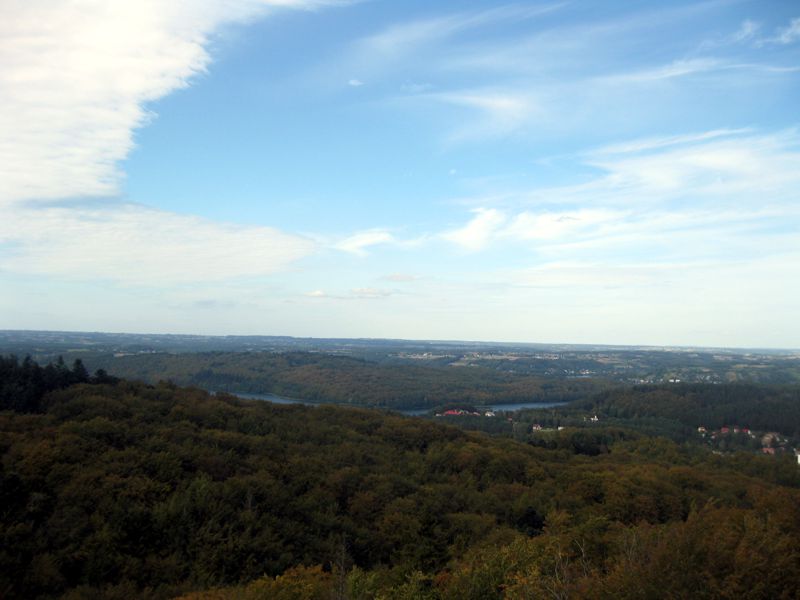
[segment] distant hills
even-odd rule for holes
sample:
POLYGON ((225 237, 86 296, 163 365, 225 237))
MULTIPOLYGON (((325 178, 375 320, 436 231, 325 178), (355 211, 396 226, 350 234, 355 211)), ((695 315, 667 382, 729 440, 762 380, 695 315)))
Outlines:
MULTIPOLYGON (((552 380, 593 380, 629 384, 750 382, 776 384, 800 383, 800 351, 633 347, 486 343, 480 342, 293 338, 274 336, 215 336, 15 331, 0 331, 0 353, 12 353, 22 357, 28 354, 41 361, 54 361, 61 355, 68 362, 77 358, 124 376, 155 380, 171 376, 181 383, 242 392, 282 393, 270 383, 259 379, 243 365, 254 361, 245 354, 255 353, 262 356, 300 352, 344 357, 383 366, 410 366, 454 370, 458 368, 484 369, 501 375, 484 374, 487 381, 517 381, 525 377, 552 380), (201 366, 202 360, 190 360, 197 368, 190 373, 190 369, 176 366, 178 361, 165 355, 212 353, 230 353, 217 361, 225 365, 201 366), (155 354, 164 355, 157 359, 141 357, 155 354), (242 368, 234 366, 238 359, 243 363, 242 368), (211 369, 212 373, 199 374, 204 369, 211 369)), ((455 386, 459 377, 442 375, 443 380, 455 386)), ((302 393, 287 383, 283 393, 296 394, 302 393)), ((475 379, 474 375, 462 375, 465 380, 475 379)), ((529 385, 527 393, 537 393, 529 385)), ((356 392, 353 397, 364 397, 356 392)))

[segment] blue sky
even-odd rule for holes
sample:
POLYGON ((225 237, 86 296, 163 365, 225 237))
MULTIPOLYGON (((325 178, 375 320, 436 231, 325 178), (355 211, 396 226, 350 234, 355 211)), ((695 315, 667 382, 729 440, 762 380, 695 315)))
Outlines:
POLYGON ((114 3, 89 0, 78 7, 53 0, 4 3, 0 14, 0 328, 672 345, 799 347, 800 331, 800 6, 795 2, 420 2, 293 0, 251 0, 114 3))

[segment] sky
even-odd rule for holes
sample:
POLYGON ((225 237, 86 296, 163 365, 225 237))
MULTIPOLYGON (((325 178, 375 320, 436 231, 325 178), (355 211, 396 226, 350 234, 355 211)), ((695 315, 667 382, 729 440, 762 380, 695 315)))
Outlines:
POLYGON ((0 329, 271 335, 776 348, 800 348, 800 3, 765 0, 554 2, 334 0, 6 0, 0 4, 0 329))

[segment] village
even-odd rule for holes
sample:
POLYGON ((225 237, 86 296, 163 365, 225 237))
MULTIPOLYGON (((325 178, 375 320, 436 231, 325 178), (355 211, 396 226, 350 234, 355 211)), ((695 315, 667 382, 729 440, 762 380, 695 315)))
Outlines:
POLYGON ((492 410, 488 410, 481 412, 474 410, 455 408, 444 411, 440 413, 436 413, 435 417, 469 416, 486 417, 496 417, 496 413, 492 410))
MULTIPOLYGON (((794 454, 800 467, 800 448, 792 447, 792 440, 788 437, 775 431, 756 431, 744 426, 732 425, 713 430, 700 425, 695 429, 698 435, 706 444, 712 448, 713 453, 721 455, 736 451, 758 452, 765 455, 776 456, 794 454)), ((451 408, 435 413, 435 417, 443 418, 450 417, 475 417, 494 418, 498 416, 495 410, 467 407, 469 408, 451 408)), ((566 430, 567 426, 561 425, 546 426, 535 422, 525 428, 531 434, 540 434, 566 430)), ((582 422, 587 425, 598 424, 601 420, 597 413, 582 416, 582 422)), ((506 421, 514 423, 514 418, 507 416, 506 421)))
POLYGON ((721 427, 717 430, 710 430, 703 426, 697 426, 697 433, 719 454, 727 451, 748 449, 761 452, 766 455, 782 455, 792 453, 796 456, 799 467, 800 465, 800 449, 792 447, 788 437, 777 432, 764 432, 754 431, 746 427, 733 425, 721 427))

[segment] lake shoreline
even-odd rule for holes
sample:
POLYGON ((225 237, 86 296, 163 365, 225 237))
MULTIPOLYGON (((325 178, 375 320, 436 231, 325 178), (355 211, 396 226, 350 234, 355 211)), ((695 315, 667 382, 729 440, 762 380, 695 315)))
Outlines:
MULTIPOLYGON (((261 394, 237 392, 210 391, 214 394, 221 393, 233 395, 241 398, 265 401, 283 405, 294 404, 301 404, 311 406, 333 405, 342 407, 363 408, 377 410, 385 410, 402 414, 408 416, 422 416, 432 411, 434 407, 400 409, 378 406, 357 405, 345 403, 313 401, 284 397, 273 394, 261 394)), ((542 409, 563 406, 569 403, 565 401, 555 402, 520 402, 496 403, 476 405, 476 409, 483 411, 506 412, 514 412, 525 409, 542 409)))

